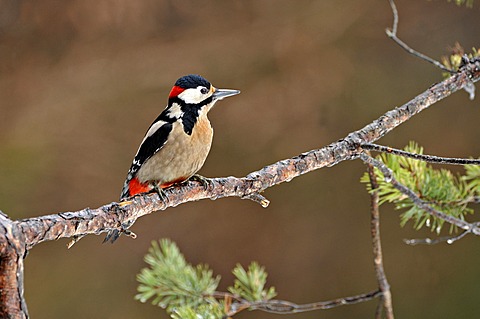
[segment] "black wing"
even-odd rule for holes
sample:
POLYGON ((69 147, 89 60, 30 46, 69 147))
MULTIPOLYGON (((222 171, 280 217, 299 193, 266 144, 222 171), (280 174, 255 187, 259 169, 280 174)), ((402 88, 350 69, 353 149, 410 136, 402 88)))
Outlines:
MULTIPOLYGON (((120 200, 130 196, 129 191, 129 182, 135 177, 137 172, 146 161, 156 153, 164 146, 173 127, 172 123, 166 122, 158 128, 157 128, 155 132, 149 136, 145 138, 140 146, 129 170, 125 181, 123 187, 121 195, 120 200)), ((155 121, 151 126, 147 132, 148 134, 157 121, 155 121)))

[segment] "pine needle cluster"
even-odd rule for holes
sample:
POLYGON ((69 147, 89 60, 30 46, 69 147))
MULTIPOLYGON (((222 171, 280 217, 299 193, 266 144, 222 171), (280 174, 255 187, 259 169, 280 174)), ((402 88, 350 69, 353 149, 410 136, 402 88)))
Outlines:
POLYGON ((139 284, 136 299, 142 302, 151 300, 152 304, 159 306, 165 309, 173 319, 219 319, 228 317, 231 304, 231 297, 238 301, 256 302, 268 300, 274 297, 276 293, 273 287, 265 288, 267 275, 263 267, 254 262, 245 270, 241 265, 237 265, 233 271, 235 278, 234 286, 227 288, 231 293, 220 293, 216 292, 221 276, 215 276, 208 266, 202 264, 194 266, 187 262, 176 244, 167 239, 163 239, 158 243, 154 241, 144 261, 150 266, 141 270, 137 277, 139 284), (227 296, 222 298, 217 296, 227 296))
MULTIPOLYGON (((480 167, 475 165, 464 165, 465 173, 460 175, 445 169, 436 169, 424 161, 384 153, 376 157, 392 170, 397 181, 414 191, 419 198, 428 203, 434 208, 447 214, 463 220, 465 216, 474 212, 472 204, 477 202, 480 195, 480 167)), ((379 185, 378 191, 380 205, 386 202, 393 203, 396 209, 404 211, 401 215, 401 226, 411 221, 417 230, 425 226, 439 234, 444 224, 444 220, 432 216, 418 207, 405 195, 384 179, 383 174, 375 167, 375 172, 379 185)), ((404 150, 411 153, 423 154, 423 148, 411 141, 404 150)), ((364 174, 360 181, 366 184, 368 191, 372 191, 368 174, 364 174)), ((454 226, 450 226, 450 232, 455 230, 454 226)))

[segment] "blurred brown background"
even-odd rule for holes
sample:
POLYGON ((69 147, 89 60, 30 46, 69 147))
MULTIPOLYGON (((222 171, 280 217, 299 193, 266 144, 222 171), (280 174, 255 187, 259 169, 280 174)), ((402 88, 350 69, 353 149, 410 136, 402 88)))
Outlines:
MULTIPOLYGON (((202 1, 58 0, 38 1, 0 0, 0 209, 15 219, 98 206, 117 200, 126 172, 147 127, 165 106, 169 89, 178 77, 190 73, 200 73, 218 87, 242 89, 242 94, 218 104, 210 116, 216 131, 213 148, 202 173, 207 176, 243 176, 270 163, 325 145, 359 128, 441 80, 440 71, 406 54, 385 36, 385 28, 391 25, 392 15, 387 1, 358 1, 216 0, 202 1)), ((144 265, 142 259, 152 240, 165 237, 174 239, 192 263, 207 262, 222 278, 222 289, 232 282, 230 271, 238 261, 246 265, 255 259, 268 268, 270 283, 278 288, 279 298, 304 303, 366 292, 376 287, 372 264, 369 229, 369 198, 359 180, 365 168, 358 160, 317 171, 265 192, 272 204, 265 210, 256 204, 236 198, 190 203, 142 218, 131 228, 140 236, 135 240, 122 237, 115 245, 101 245, 103 237, 89 236, 67 251, 67 239, 35 246, 26 260, 25 293, 32 318, 167 318, 162 309, 134 301, 136 286, 135 276, 144 265)), ((398 214, 387 206, 382 208, 382 232, 386 271, 393 289, 394 310, 399 318, 472 318, 480 311, 479 239, 470 236, 451 246, 407 247, 401 239, 431 236, 428 231, 413 232, 410 225, 400 229, 398 214)), ((480 102, 468 100, 467 93, 461 92, 427 110, 382 139, 381 143, 400 148, 413 139, 425 147, 427 153, 449 156, 480 156, 479 132, 480 102)), ((399 34, 408 44, 437 59, 458 41, 467 49, 478 45, 480 2, 471 10, 445 1, 397 1, 400 17, 399 34)), ((372 318, 377 304, 372 302, 320 312, 288 316, 294 318, 372 318)), ((281 316, 255 312, 241 314, 237 318, 277 318, 281 316)))

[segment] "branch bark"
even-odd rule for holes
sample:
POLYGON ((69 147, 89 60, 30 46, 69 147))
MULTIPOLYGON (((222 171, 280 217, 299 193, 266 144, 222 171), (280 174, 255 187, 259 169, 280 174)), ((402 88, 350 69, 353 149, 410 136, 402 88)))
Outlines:
POLYGON ((26 253, 25 242, 25 237, 23 233, 16 223, 9 219, 7 216, 0 212, 0 318, 28 318, 28 313, 26 303, 23 296, 23 262, 26 253))

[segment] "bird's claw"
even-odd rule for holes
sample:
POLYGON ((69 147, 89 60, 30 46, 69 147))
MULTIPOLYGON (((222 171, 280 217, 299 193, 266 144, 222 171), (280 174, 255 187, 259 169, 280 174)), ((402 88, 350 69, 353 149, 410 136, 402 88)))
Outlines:
MULTIPOLYGON (((128 229, 134 224, 135 220, 129 220, 129 221, 121 223, 119 222, 120 225, 116 228, 110 229, 107 233, 107 234, 102 243, 104 243, 109 242, 113 244, 122 234, 124 234, 134 239, 138 236, 135 236, 137 235, 128 229)), ((119 216, 124 213, 122 206, 123 205, 117 205, 119 206, 115 206, 115 213, 118 217, 119 216)))
POLYGON ((197 181, 203 185, 204 190, 208 190, 211 187, 213 187, 213 183, 212 183, 211 179, 207 178, 197 174, 195 174, 189 179, 197 181))
POLYGON ((123 225, 118 229, 114 229, 109 231, 106 236, 102 243, 104 243, 109 242, 113 244, 120 236, 122 234, 132 238, 132 239, 136 239, 137 235, 133 232, 126 228, 132 226, 123 225))
POLYGON ((162 201, 162 203, 163 201, 166 205, 169 201, 168 197, 165 191, 155 183, 153 186, 152 192, 156 192, 159 196, 162 201))

